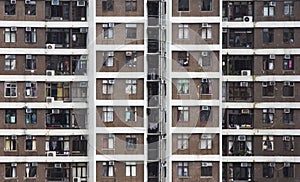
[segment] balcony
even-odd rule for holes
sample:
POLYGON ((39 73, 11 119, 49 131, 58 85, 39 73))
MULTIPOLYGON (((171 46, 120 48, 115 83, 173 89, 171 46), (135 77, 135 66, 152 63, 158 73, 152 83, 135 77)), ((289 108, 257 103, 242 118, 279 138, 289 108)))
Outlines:
POLYGON ((46 101, 49 102, 59 101, 66 102, 85 102, 87 97, 87 82, 72 82, 74 83, 66 82, 50 82, 46 83, 46 101))
POLYGON ((222 42, 223 48, 238 48, 249 49, 253 48, 254 42, 253 35, 253 29, 223 29, 223 44, 222 42))
POLYGON ((228 156, 249 156, 253 155, 252 147, 253 143, 253 141, 252 136, 238 135, 240 136, 228 136, 224 137, 223 155, 228 156))
POLYGON ((238 163, 228 163, 223 165, 223 173, 224 173, 223 177, 223 181, 245 182, 252 181, 253 181, 253 165, 252 163, 240 162, 238 163))
POLYGON ((223 74, 226 75, 233 75, 250 76, 252 73, 253 75, 253 57, 251 56, 223 56, 223 74))
POLYGON ((87 59, 85 55, 81 56, 47 56, 46 59, 46 73, 48 76, 59 75, 86 75, 87 69, 87 59))
POLYGON ((87 141, 84 136, 76 136, 72 137, 60 136, 51 136, 46 139, 46 144, 45 142, 46 148, 46 155, 49 156, 55 157, 58 156, 83 155, 87 155, 87 141), (70 143, 72 144, 70 149, 70 143))
POLYGON ((236 1, 232 2, 223 2, 223 20, 224 22, 229 21, 237 21, 252 22, 253 10, 253 2, 241 1, 236 1))
POLYGON ((85 124, 86 112, 85 110, 75 110, 57 109, 54 109, 50 110, 46 110, 46 127, 49 128, 63 129, 70 128, 78 128, 82 129, 85 128, 85 124))
POLYGON ((242 129, 246 129, 253 128, 254 118, 252 109, 229 109, 225 111, 225 115, 223 119, 225 124, 224 128, 231 128, 242 129))
POLYGON ((231 82, 227 83, 227 90, 228 96, 227 94, 226 99, 227 101, 242 102, 253 102, 254 99, 253 94, 253 83, 251 82, 247 82, 241 81, 243 82, 231 82))

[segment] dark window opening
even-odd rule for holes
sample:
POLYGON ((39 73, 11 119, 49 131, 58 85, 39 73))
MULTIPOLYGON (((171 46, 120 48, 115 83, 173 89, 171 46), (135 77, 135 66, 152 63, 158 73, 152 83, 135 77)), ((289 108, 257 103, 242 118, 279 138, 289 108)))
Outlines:
POLYGON ((189 0, 178 0, 178 11, 189 11, 189 0))

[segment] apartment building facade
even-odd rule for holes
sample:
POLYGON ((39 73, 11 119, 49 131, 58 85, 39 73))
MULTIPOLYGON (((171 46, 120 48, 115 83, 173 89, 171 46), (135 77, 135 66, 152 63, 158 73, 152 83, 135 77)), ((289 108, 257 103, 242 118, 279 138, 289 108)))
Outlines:
POLYGON ((298 181, 300 169, 298 153, 299 128, 297 120, 300 116, 298 88, 300 71, 298 65, 300 44, 297 40, 300 25, 299 12, 300 2, 293 0, 274 1, 244 0, 219 1, 215 0, 99 0, 92 1, 78 0, 5 0, 0 2, 0 29, 4 33, 0 38, 0 56, 2 60, 0 74, 0 115, 2 119, 0 130, 0 181, 97 181, 101 182, 126 181, 205 181, 209 182, 224 181, 298 181))

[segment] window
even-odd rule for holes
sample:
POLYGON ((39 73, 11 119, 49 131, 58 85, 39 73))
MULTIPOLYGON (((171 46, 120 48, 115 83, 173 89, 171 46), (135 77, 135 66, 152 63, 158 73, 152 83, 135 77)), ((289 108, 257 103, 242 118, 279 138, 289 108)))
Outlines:
POLYGON ((293 43, 294 43, 294 29, 288 28, 287 28, 283 30, 283 42, 288 44, 293 43))
POLYGON ((199 58, 199 65, 203 67, 206 66, 211 66, 211 52, 204 51, 199 54, 201 54, 199 58))
POLYGON ((25 177, 28 178, 33 178, 37 177, 37 163, 26 163, 25 166, 26 166, 25 171, 25 177))
POLYGON ((126 162, 126 176, 136 176, 136 172, 137 168, 136 166, 136 162, 126 162))
POLYGON ((137 0, 126 0, 125 5, 125 11, 136 11, 137 9, 137 0))
POLYGON ((232 171, 230 175, 233 178, 232 181, 253 181, 253 168, 251 163, 231 163, 230 170, 228 171, 232 171))
POLYGON ((189 135, 185 134, 181 134, 177 135, 177 149, 184 150, 188 149, 189 147, 189 135))
POLYGON ((113 11, 114 5, 114 1, 112 0, 102 0, 102 10, 105 11, 113 11))
POLYGON ((265 71, 269 71, 274 70, 274 65, 275 67, 274 63, 274 59, 270 59, 270 56, 264 56, 263 59, 263 70, 265 71))
POLYGON ((70 153, 70 142, 69 137, 57 136, 46 137, 45 147, 45 151, 47 152, 49 151, 56 152, 57 155, 66 155, 70 153))
POLYGON ((126 120, 127 122, 132 121, 136 122, 137 120, 137 107, 129 106, 131 107, 126 107, 126 120))
POLYGON ((188 66, 189 64, 189 53, 187 52, 178 52, 178 64, 180 64, 182 66, 188 66))
POLYGON ((294 114, 293 116, 294 111, 292 109, 286 108, 283 110, 283 123, 286 124, 294 124, 293 118, 294 114))
POLYGON ((201 95, 208 94, 212 94, 212 85, 211 81, 205 78, 202 78, 201 81, 200 93, 201 95))
POLYGON ((211 111, 211 107, 209 106, 201 106, 200 109, 200 122, 207 122, 209 119, 211 111))
POLYGON ((178 107, 178 121, 181 122, 188 122, 189 120, 189 107, 178 107))
POLYGON ((262 115, 263 119, 263 123, 268 124, 273 124, 274 120, 275 109, 274 108, 270 108, 268 109, 263 109, 263 117, 262 115))
POLYGON ((212 142, 213 144, 212 138, 212 134, 202 134, 200 138, 199 148, 202 150, 208 150, 212 149, 212 142))
POLYGON ((285 55, 283 61, 283 70, 289 71, 290 70, 294 70, 294 57, 289 55, 285 55))
POLYGON ((70 114, 70 110, 64 109, 50 109, 46 110, 46 127, 49 128, 53 127, 54 128, 70 128, 70 125, 74 125, 76 121, 74 121, 74 115, 72 115, 70 114))
POLYGON ((30 55, 26 55, 25 64, 25 71, 29 71, 36 70, 37 60, 36 56, 30 55))
POLYGON ((189 25, 187 24, 179 24, 178 27, 178 38, 181 39, 188 39, 189 37, 189 25))
POLYGON ((107 80, 103 80, 102 83, 102 93, 105 94, 113 94, 113 89, 115 81, 113 79, 109 79, 107 80))
POLYGON ((72 154, 77 154, 77 155, 81 154, 82 155, 86 155, 87 153, 87 139, 83 136, 78 136, 75 138, 73 138, 72 147, 72 154))
POLYGON ((37 149, 36 145, 37 145, 36 137, 28 135, 27 134, 25 141, 25 150, 28 151, 36 151, 37 149))
POLYGON ((274 16, 275 14, 275 2, 271 2, 267 1, 269 2, 264 2, 264 7, 263 16, 274 16))
POLYGON ((264 28, 263 31, 263 42, 264 44, 273 43, 274 41, 274 29, 272 29, 264 28))
POLYGON ((262 96, 268 97, 272 97, 274 96, 275 86, 275 82, 271 81, 269 82, 262 82, 262 96))
POLYGON ((201 177, 207 177, 212 176, 212 163, 210 162, 202 162, 201 167, 201 177))
POLYGON ((17 149, 17 136, 6 136, 5 139, 5 151, 16 151, 17 149))
POLYGON ((37 32, 36 28, 26 27, 25 30, 25 43, 36 43, 37 41, 37 32))
POLYGON ((87 163, 73 163, 72 166, 72 176, 74 177, 78 177, 82 180, 81 181, 87 180, 88 171, 87 170, 87 163))
POLYGON ((178 173, 177 173, 179 177, 189 176, 189 169, 188 162, 178 162, 178 173))
POLYGON ((16 27, 13 27, 9 28, 5 28, 5 34, 4 32, 5 38, 5 42, 7 43, 11 42, 12 43, 16 42, 17 35, 16 32, 17 31, 16 27))
POLYGON ((11 3, 14 2, 10 0, 6 0, 5 3, 5 15, 16 15, 16 3, 11 3))
POLYGON ((182 80, 178 80, 177 83, 177 93, 180 94, 189 94, 189 80, 184 79, 182 80))
POLYGON ((7 70, 16 70, 16 55, 5 55, 5 65, 4 69, 7 70))
POLYGON ((113 107, 103 107, 103 111, 102 116, 103 122, 113 122, 114 116, 114 112, 113 107))
POLYGON ((283 84, 283 96, 286 97, 293 97, 294 95, 294 82, 285 81, 283 84))
POLYGON ((263 151, 274 151, 274 137, 272 136, 263 136, 263 140, 262 143, 263 145, 262 144, 263 151))
POLYGON ((236 136, 228 136, 228 154, 232 156, 247 156, 251 154, 252 154, 252 137, 250 136, 243 135, 240 135, 236 136))
POLYGON ((135 24, 126 24, 126 38, 129 39, 136 39, 137 37, 137 25, 135 24))
POLYGON ((36 97, 37 95, 37 83, 35 82, 26 82, 25 85, 25 97, 36 97))
POLYGON ((108 135, 104 135, 103 138, 103 149, 114 149, 114 142, 115 138, 114 134, 106 134, 108 135))
POLYGON ((266 178, 272 178, 274 177, 274 173, 275 163, 271 162, 273 163, 263 163, 263 177, 266 178))
POLYGON ((286 162, 284 163, 283 172, 283 176, 286 177, 290 178, 294 177, 294 164, 293 164, 286 162))
POLYGON ((126 80, 126 89, 125 90, 126 94, 136 94, 137 85, 137 81, 135 80, 126 80))
POLYGON ((189 0, 178 0, 178 11, 189 11, 189 0))
POLYGON ((294 137, 292 136, 283 136, 283 147, 284 151, 294 151, 294 137))
POLYGON ((127 135, 126 138, 126 149, 129 150, 133 150, 137 148, 137 139, 135 135, 127 135))
POLYGON ((126 54, 126 59, 125 57, 126 61, 126 65, 129 67, 136 67, 137 61, 137 55, 136 51, 127 51, 126 54))
POLYGON ((106 39, 113 39, 114 37, 114 23, 105 23, 107 24, 103 24, 102 27, 103 29, 102 30, 103 38, 106 39))
POLYGON ((6 82, 5 85, 5 97, 17 97, 17 84, 14 82, 6 82))
POLYGON ((25 123, 28 124, 37 124, 37 111, 35 109, 31 109, 27 108, 25 111, 25 123))
POLYGON ((109 177, 114 176, 114 162, 110 161, 112 162, 103 162, 102 167, 102 176, 104 176, 109 177))
POLYGON ((17 118, 17 113, 16 109, 6 109, 5 112, 5 123, 8 124, 16 124, 17 118))
POLYGON ((201 10, 202 11, 212 11, 212 0, 202 0, 201 3, 202 1, 201 10))
POLYGON ((36 15, 36 0, 30 0, 28 4, 26 0, 25 2, 25 15, 36 15))
POLYGON ((113 67, 114 65, 114 52, 110 51, 111 52, 103 52, 103 61, 104 59, 103 65, 107 67, 113 67))
POLYGON ((293 0, 284 0, 284 15, 289 16, 294 16, 294 4, 293 0))
POLYGON ((212 26, 206 23, 203 23, 201 27, 201 38, 204 39, 212 39, 212 26))
POLYGON ((5 164, 5 178, 16 178, 17 176, 17 163, 9 163, 5 164))

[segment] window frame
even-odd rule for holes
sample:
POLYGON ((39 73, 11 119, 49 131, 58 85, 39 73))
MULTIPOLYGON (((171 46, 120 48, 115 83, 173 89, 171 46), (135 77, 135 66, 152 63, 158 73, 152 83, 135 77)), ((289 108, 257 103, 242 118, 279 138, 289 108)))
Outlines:
POLYGON ((261 175, 265 178, 272 178, 274 177, 275 167, 275 163, 271 162, 273 163, 263 163, 263 167, 262 174, 264 175, 261 175))
POLYGON ((189 39, 189 33, 190 35, 189 30, 189 24, 178 24, 178 39, 182 40, 189 39))
POLYGON ((5 63, 4 70, 7 71, 15 71, 17 68, 16 69, 17 65, 16 55, 5 55, 5 63))
POLYGON ((274 151, 274 137, 269 135, 265 135, 263 136, 262 137, 262 150, 265 151, 274 151))
POLYGON ((16 4, 11 4, 11 0, 7 0, 5 1, 4 14, 6 16, 11 16, 16 15, 16 4))
POLYGON ((102 176, 105 177, 111 177, 115 176, 114 166, 114 162, 103 162, 102 165, 102 176))
POLYGON ((263 12, 263 16, 266 17, 274 17, 275 15, 275 6, 270 6, 270 2, 272 1, 267 1, 265 2, 264 3, 263 12))
POLYGON ((178 12, 184 11, 188 11, 186 12, 190 11, 190 0, 178 0, 178 10, 177 8, 178 12))
POLYGON ((125 176, 127 177, 132 176, 130 177, 137 176, 137 163, 135 162, 126 162, 125 165, 125 176))
POLYGON ((210 177, 214 176, 212 174, 212 170, 213 164, 210 162, 202 162, 201 165, 201 173, 200 177, 210 177))
POLYGON ((30 0, 30 3, 28 4, 25 3, 25 15, 30 16, 36 16, 36 0, 30 0))
POLYGON ((104 123, 106 123, 113 122, 114 120, 114 107, 110 106, 105 106, 103 107, 102 108, 102 119, 104 123))
POLYGON ((212 38, 213 34, 212 36, 213 31, 212 30, 212 25, 210 24, 206 24, 208 25, 204 27, 202 23, 201 28, 201 38, 207 40, 213 39, 212 38))
POLYGON ((177 95, 187 95, 191 94, 189 93, 190 87, 189 89, 190 85, 190 80, 188 79, 180 79, 178 80, 177 81, 177 95))
POLYGON ((295 82, 287 81, 286 80, 283 84, 282 92, 282 96, 285 97, 295 97, 295 82))
POLYGON ((202 150, 212 150, 213 146, 213 138, 212 134, 204 133, 200 135, 199 149, 202 150))
POLYGON ((295 12, 294 14, 294 1, 288 0, 284 0, 283 15, 288 16, 294 16, 295 12))
POLYGON ((189 122, 189 107, 187 106, 180 106, 178 107, 177 108, 177 114, 178 112, 177 121, 180 122, 189 122))
POLYGON ((5 124, 17 124, 17 110, 15 109, 5 109, 5 124))
POLYGON ((13 135, 11 136, 5 136, 4 139, 4 151, 7 152, 16 152, 18 147, 17 146, 17 136, 13 135))
POLYGON ((31 163, 25 163, 25 178, 36 178, 37 176, 37 163, 33 162, 31 163))
POLYGON ((16 43, 17 41, 17 30, 12 31, 12 28, 5 28, 4 31, 4 42, 7 43, 16 43))
POLYGON ((102 150, 114 150, 115 148, 115 135, 113 134, 105 134, 104 136, 103 134, 102 143, 102 150), (107 143, 107 146, 104 144, 107 143))
POLYGON ((110 39, 110 40, 114 39, 114 25, 115 27, 114 23, 106 23, 102 24, 102 31, 103 39, 110 39))
POLYGON ((135 106, 128 106, 127 108, 126 106, 125 112, 126 110, 125 117, 126 122, 137 122, 137 107, 135 106))
POLYGON ((137 39, 137 24, 125 24, 126 34, 126 39, 137 39))
POLYGON ((17 163, 6 163, 5 166, 5 174, 4 178, 17 178, 17 163))
POLYGON ((137 93, 137 80, 133 79, 126 79, 125 83, 126 85, 125 89, 125 93, 131 95, 136 95, 137 93))
POLYGON ((137 11, 137 0, 126 0, 125 3, 125 12, 136 11, 137 11))
POLYGON ((31 151, 37 151, 37 140, 35 136, 33 136, 27 135, 25 139, 25 150, 26 152, 31 151))
POLYGON ((209 12, 213 11, 213 7, 212 0, 201 0, 201 11, 204 11, 209 12), (209 5, 205 6, 206 3, 209 3, 209 5))
POLYGON ((136 150, 137 148, 138 142, 137 144, 138 140, 137 137, 134 135, 127 135, 126 138, 126 150, 136 150))
POLYGON ((34 55, 26 55, 25 60, 25 71, 32 71, 37 69, 37 57, 34 55))
POLYGON ((113 79, 105 79, 103 80, 102 81, 102 94, 107 95, 113 94, 114 92, 114 88, 115 80, 113 79))
POLYGON ((30 43, 34 44, 37 43, 37 29, 35 28, 30 27, 30 31, 25 28, 25 32, 24 39, 25 39, 24 42, 26 43, 30 43))
POLYGON ((102 11, 113 11, 114 9, 114 0, 102 0, 102 11))
POLYGON ((188 177, 189 175, 189 162, 178 162, 177 169, 177 173, 178 177, 188 177))
POLYGON ((270 44, 274 43, 274 29, 268 28, 263 28, 263 43, 266 44, 270 44))
POLYGON ((26 109, 25 112, 25 124, 37 124, 37 110, 35 109, 26 109))

